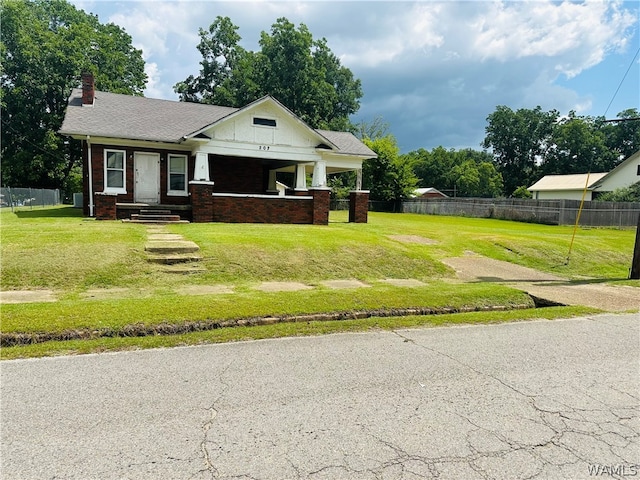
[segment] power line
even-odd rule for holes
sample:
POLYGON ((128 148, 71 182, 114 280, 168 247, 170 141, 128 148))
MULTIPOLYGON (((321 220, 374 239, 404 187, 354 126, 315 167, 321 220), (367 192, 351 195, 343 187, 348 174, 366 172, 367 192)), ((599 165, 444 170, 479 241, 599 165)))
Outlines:
POLYGON ((605 111, 603 116, 606 118, 607 113, 619 91, 627 76, 640 52, 640 48, 638 48, 623 77, 618 86, 614 94, 605 111))

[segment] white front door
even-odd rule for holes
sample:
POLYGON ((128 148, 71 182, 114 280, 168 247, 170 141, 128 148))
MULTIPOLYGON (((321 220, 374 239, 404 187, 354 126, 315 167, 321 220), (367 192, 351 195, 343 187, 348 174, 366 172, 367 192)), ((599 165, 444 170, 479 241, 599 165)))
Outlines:
POLYGON ((135 153, 134 164, 135 176, 134 199, 135 203, 142 203, 155 204, 159 203, 160 177, 160 155, 151 153, 135 153))

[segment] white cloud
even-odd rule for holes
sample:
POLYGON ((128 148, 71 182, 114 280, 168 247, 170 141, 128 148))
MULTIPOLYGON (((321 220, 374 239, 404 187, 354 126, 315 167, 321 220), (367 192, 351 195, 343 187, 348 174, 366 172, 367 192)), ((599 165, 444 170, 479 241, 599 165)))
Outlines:
POLYGON ((145 72, 147 75, 148 79, 145 91, 145 96, 153 98, 161 98, 163 94, 163 90, 160 88, 161 84, 161 72, 158 67, 157 63, 153 62, 145 62, 145 72))
POLYGON ((536 56, 554 58, 554 69, 572 78, 584 70, 600 62, 609 50, 622 47, 628 42, 628 36, 623 33, 636 24, 637 19, 631 12, 619 10, 619 2, 591 1, 576 3, 566 1, 562 3, 542 2, 516 2, 488 4, 488 11, 471 22, 471 34, 474 39, 472 51, 484 60, 497 59, 504 62, 514 59, 536 56))
MULTIPOLYGON (((207 28, 218 15, 227 16, 239 27, 243 47, 257 51, 261 31, 268 31, 278 17, 285 17, 295 24, 305 23, 315 38, 325 37, 330 48, 363 84, 364 97, 357 119, 369 120, 381 114, 398 138, 403 150, 441 145, 448 147, 478 147, 484 135, 485 119, 499 104, 515 108, 555 108, 564 113, 571 109, 587 115, 596 104, 609 101, 618 82, 606 91, 589 77, 612 57, 618 59, 615 68, 626 70, 629 63, 618 53, 629 50, 630 40, 638 30, 638 4, 634 2, 606 1, 560 2, 548 0, 522 1, 423 1, 415 2, 334 1, 252 1, 230 2, 208 1, 125 2, 121 3, 97 2, 91 5, 109 14, 100 13, 101 21, 111 21, 126 28, 137 48, 143 49, 149 82, 146 94, 155 97, 176 99, 172 85, 199 72, 198 27, 207 28)), ((77 5, 86 5, 85 0, 72 0, 77 5)))
POLYGON ((130 8, 110 16, 109 21, 121 26, 132 36, 135 47, 142 49, 145 59, 156 56, 175 55, 176 46, 184 42, 194 46, 198 43, 197 28, 192 27, 200 15, 201 8, 196 8, 197 4, 181 1, 172 2, 154 2, 132 3, 130 8))

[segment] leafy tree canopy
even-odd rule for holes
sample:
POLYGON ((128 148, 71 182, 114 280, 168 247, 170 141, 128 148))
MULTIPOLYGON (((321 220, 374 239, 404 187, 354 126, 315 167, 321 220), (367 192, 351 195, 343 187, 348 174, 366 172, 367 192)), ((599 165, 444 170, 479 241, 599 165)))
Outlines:
POLYGON ((364 137, 363 142, 377 154, 377 158, 368 160, 363 163, 363 185, 370 190, 370 196, 371 200, 388 201, 398 201, 408 198, 414 193, 418 180, 414 173, 408 160, 400 155, 396 139, 392 134, 387 135, 373 139, 364 137))
POLYGON ((102 25, 96 16, 85 13, 63 0, 1 0, 0 5, 3 26, 0 35, 0 48, 2 67, 0 78, 2 114, 2 183, 6 185, 46 188, 64 188, 80 159, 79 142, 68 142, 57 133, 62 123, 68 98, 72 89, 80 85, 82 71, 94 72, 97 89, 111 92, 141 95, 147 81, 141 51, 132 47, 131 37, 121 28, 113 24, 102 25))
POLYGON ((434 187, 446 194, 465 197, 497 197, 503 194, 503 182, 502 175, 498 172, 491 155, 486 152, 469 149, 455 150, 447 150, 441 146, 429 151, 422 149, 408 153, 405 157, 412 166, 421 187, 434 187))
POLYGON ((258 52, 247 51, 239 45, 241 38, 237 32, 238 28, 229 18, 218 16, 207 30, 199 29, 200 41, 198 49, 202 55, 199 76, 190 76, 173 87, 181 100, 237 107, 241 107, 267 94, 272 95, 312 127, 340 130, 346 130, 350 127, 349 116, 357 111, 362 93, 361 84, 330 50, 325 39, 315 40, 306 26, 302 23, 298 28, 285 18, 279 18, 272 26, 270 33, 262 32, 259 43, 261 48, 258 52))
POLYGON ((544 175, 551 174, 565 174, 593 172, 608 172, 623 160, 640 149, 640 115, 636 109, 628 109, 618 114, 619 118, 628 121, 614 122, 607 122, 601 117, 577 116, 574 111, 562 118, 556 110, 545 112, 538 106, 534 109, 521 109, 514 111, 505 106, 499 106, 487 117, 486 136, 481 146, 491 149, 498 169, 503 175, 506 193, 510 195, 520 186, 529 186, 544 175))
POLYGON ((539 106, 534 109, 520 109, 515 112, 506 106, 498 106, 495 112, 487 117, 486 135, 482 144, 483 148, 492 148, 495 162, 503 176, 506 191, 509 195, 520 185, 532 183, 538 173, 538 160, 545 154, 549 144, 549 139, 559 115, 558 111, 543 112, 539 106))

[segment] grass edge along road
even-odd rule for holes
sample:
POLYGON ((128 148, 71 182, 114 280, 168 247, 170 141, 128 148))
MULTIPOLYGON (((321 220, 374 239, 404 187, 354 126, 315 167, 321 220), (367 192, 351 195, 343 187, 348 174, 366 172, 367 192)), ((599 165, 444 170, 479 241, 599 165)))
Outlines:
MULTIPOLYGON (((2 246, 3 290, 28 286, 55 288, 64 291, 61 302, 2 306, 2 332, 62 332, 77 329, 122 329, 135 324, 152 325, 216 319, 237 319, 276 315, 294 315, 325 312, 425 307, 452 309, 521 306, 531 300, 523 293, 497 284, 451 284, 452 273, 439 259, 469 251, 548 271, 584 277, 587 270, 609 279, 621 279, 627 250, 634 242, 631 231, 609 230, 586 230, 570 267, 557 260, 566 254, 570 229, 492 220, 371 213, 369 224, 347 224, 345 212, 332 212, 332 223, 328 227, 264 225, 195 224, 166 227, 200 244, 205 257, 206 274, 184 277, 161 274, 144 260, 145 228, 138 225, 84 220, 68 208, 2 214, 2 246), (260 293, 246 287, 264 279, 321 279, 354 278, 369 282, 374 275, 390 278, 417 277, 428 284, 421 288, 397 288, 375 284, 371 288, 343 291, 320 289, 312 292, 260 293), (168 290, 169 285, 204 284, 223 280, 240 286, 233 296, 199 297, 177 296, 168 290), (151 287, 150 297, 94 301, 80 300, 80 293, 90 288, 151 287)), ((170 336, 104 338, 2 348, 2 358, 112 349, 222 341, 357 329, 391 328, 401 320, 389 318, 331 322, 308 322, 235 328, 170 336)), ((501 312, 478 312, 462 317, 417 317, 416 325, 460 321, 500 321, 516 319, 501 312)), ((564 308, 544 309, 547 316, 582 314, 592 310, 564 308)), ((542 311, 519 310, 517 318, 539 318, 542 311)))
POLYGON ((162 348, 286 337, 321 335, 350 332, 364 332, 375 329, 392 330, 405 328, 447 326, 467 324, 483 324, 544 319, 553 320, 599 313, 597 310, 585 307, 551 307, 542 309, 533 309, 473 312, 437 315, 428 315, 397 317, 374 317, 363 319, 331 321, 317 321, 282 323, 268 325, 242 326, 172 335, 157 335, 138 337, 106 337, 84 340, 53 341, 27 345, 0 348, 0 358, 4 360, 61 355, 85 354, 137 349, 162 348))

